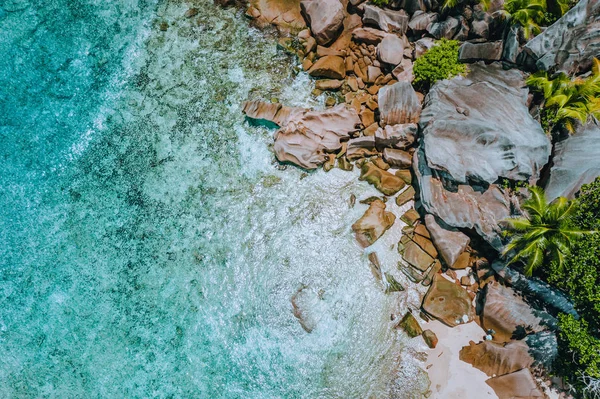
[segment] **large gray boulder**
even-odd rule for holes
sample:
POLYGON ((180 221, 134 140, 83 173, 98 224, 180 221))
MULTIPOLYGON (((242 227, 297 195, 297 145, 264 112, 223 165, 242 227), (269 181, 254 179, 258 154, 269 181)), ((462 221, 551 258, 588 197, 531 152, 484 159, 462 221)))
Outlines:
POLYGON ((364 7, 363 24, 368 25, 375 26, 386 32, 394 32, 402 34, 406 33, 408 26, 409 17, 404 10, 398 10, 400 11, 379 8, 379 7, 369 4, 365 4, 364 7))
POLYGON ((492 183, 501 177, 517 180, 537 179, 540 169, 547 163, 551 148, 550 141, 537 121, 530 116, 526 103, 528 91, 525 87, 522 72, 515 70, 504 71, 498 63, 486 66, 480 63, 472 65, 467 76, 441 81, 435 84, 426 98, 420 122, 423 133, 423 146, 429 167, 447 172, 455 182, 464 183, 469 179, 492 183))
POLYGON ((342 4, 339 0, 302 0, 300 4, 302 12, 306 19, 315 38, 320 45, 326 45, 334 41, 339 35, 343 27, 344 15, 344 8, 342 4))
POLYGON ((593 120, 586 125, 579 129, 571 136, 565 140, 556 144, 555 149, 554 164, 551 170, 550 177, 546 187, 546 194, 549 200, 553 199, 560 196, 571 198, 578 192, 582 185, 592 182, 596 177, 600 176, 600 122, 593 120))
POLYGON ((582 0, 550 27, 526 44, 525 50, 536 62, 537 68, 545 70, 555 69, 564 71, 568 73, 576 73, 590 69, 593 57, 600 57, 600 0, 582 0))
POLYGON ((485 191, 479 190, 474 190, 471 186, 464 184, 457 186, 456 190, 447 190, 441 179, 448 180, 448 176, 443 172, 435 171, 428 167, 423 148, 418 148, 413 157, 413 169, 419 185, 420 195, 420 203, 424 208, 426 212, 434 215, 443 220, 447 225, 458 228, 473 229, 497 250, 501 250, 503 246, 502 233, 500 222, 511 216, 511 209, 515 207, 516 202, 512 199, 496 185, 492 183, 485 191))

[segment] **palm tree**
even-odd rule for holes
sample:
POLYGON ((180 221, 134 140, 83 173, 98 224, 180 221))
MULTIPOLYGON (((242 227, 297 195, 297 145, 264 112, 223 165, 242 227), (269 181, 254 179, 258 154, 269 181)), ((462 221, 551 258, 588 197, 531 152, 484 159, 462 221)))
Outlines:
POLYGON ((529 39, 530 35, 538 35, 541 31, 539 24, 544 20, 547 7, 545 0, 507 0, 504 4, 505 15, 509 17, 513 24, 520 25, 523 29, 523 34, 525 39, 529 39))
POLYGON ((585 124, 590 115, 600 119, 600 61, 594 58, 593 63, 592 74, 586 78, 577 77, 571 80, 566 74, 561 73, 550 79, 547 72, 539 72, 530 76, 527 80, 527 84, 535 90, 542 92, 546 101, 544 106, 549 109, 555 109, 556 113, 554 118, 554 122, 563 124, 568 131, 572 133, 575 129, 575 122, 578 121, 585 124))
POLYGON ((573 243, 578 237, 593 232, 580 230, 572 227, 572 218, 575 211, 576 203, 561 196, 549 204, 541 187, 530 187, 531 198, 523 202, 522 207, 527 213, 526 217, 513 218, 507 220, 512 229, 506 232, 512 238, 504 250, 502 255, 512 254, 508 265, 522 260, 525 264, 525 274, 530 277, 534 270, 545 262, 555 261, 560 269, 573 243))

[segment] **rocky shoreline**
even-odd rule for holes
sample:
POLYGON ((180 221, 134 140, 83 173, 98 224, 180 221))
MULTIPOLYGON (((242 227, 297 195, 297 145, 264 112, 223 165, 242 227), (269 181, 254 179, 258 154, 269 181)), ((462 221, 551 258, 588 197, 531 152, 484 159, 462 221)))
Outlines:
MULTIPOLYGON (((282 1, 252 0, 245 13, 259 26, 275 25, 283 34, 278 43, 282 50, 298 57, 303 70, 316 80, 313 94, 326 96, 324 111, 289 107, 277 102, 247 101, 242 108, 248 119, 277 126, 273 149, 278 162, 292 164, 307 170, 324 169, 360 170, 360 179, 376 187, 383 195, 361 200, 370 206, 353 227, 357 242, 366 249, 378 240, 394 223, 403 223, 403 234, 397 247, 402 259, 398 266, 407 282, 428 287, 419 309, 409 310, 394 322, 411 337, 421 336, 434 354, 441 356, 438 339, 453 357, 447 359, 442 371, 431 362, 429 397, 481 398, 484 380, 488 391, 485 397, 514 398, 559 397, 544 384, 556 354, 556 321, 553 306, 566 313, 576 314, 568 300, 541 282, 531 282, 507 266, 499 254, 507 241, 502 232, 506 219, 521 214, 520 203, 524 195, 518 182, 533 184, 548 173, 553 143, 540 125, 539 108, 526 87, 524 71, 534 68, 584 70, 594 50, 585 50, 565 58, 558 53, 587 39, 589 19, 598 17, 598 2, 584 0, 539 36, 528 42, 516 29, 500 20, 496 11, 502 8, 502 2, 493 2, 486 11, 480 4, 463 6, 460 14, 448 12, 434 2, 410 0, 392 1, 388 9, 358 0, 290 0, 282 1), (413 63, 440 39, 460 40, 459 60, 471 63, 463 76, 437 82, 427 91, 415 91, 413 63), (472 367, 479 370, 471 387, 448 386, 448 370, 472 367), (386 209, 386 202, 393 200, 400 206, 411 206, 399 219, 386 209), (568 33, 569 38, 557 39, 560 26, 583 27, 568 33)), ((585 169, 569 166, 569 148, 579 148, 584 137, 565 142, 554 151, 568 152, 555 160, 552 170, 548 189, 557 195, 574 194, 582 184, 594 179, 600 167, 596 158, 585 169)), ((401 282, 381 269, 376 252, 369 255, 374 275, 392 292, 405 290, 401 282)), ((294 303, 294 313, 303 324, 299 311, 294 303)))

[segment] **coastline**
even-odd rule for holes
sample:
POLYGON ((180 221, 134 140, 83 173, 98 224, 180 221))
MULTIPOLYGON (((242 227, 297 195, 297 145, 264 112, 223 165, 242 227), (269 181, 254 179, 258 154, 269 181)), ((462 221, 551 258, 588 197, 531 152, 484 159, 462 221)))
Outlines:
MULTIPOLYGON (((524 320, 535 320, 533 312, 511 288, 504 288, 505 271, 493 269, 486 258, 489 244, 498 252, 500 246, 500 222, 510 216, 508 204, 518 204, 518 194, 492 184, 488 192, 496 190, 506 211, 493 210, 493 232, 483 232, 487 227, 475 226, 477 231, 488 243, 469 245, 471 234, 446 225, 441 217, 428 220, 432 211, 424 194, 424 176, 431 172, 419 160, 423 155, 422 131, 416 134, 416 126, 436 118, 429 113, 420 118, 421 110, 431 106, 432 100, 424 104, 425 95, 413 85, 413 62, 435 44, 429 37, 407 39, 407 29, 419 30, 415 25, 407 26, 404 11, 384 10, 360 1, 342 2, 343 8, 337 9, 337 1, 322 0, 304 4, 302 13, 295 2, 269 4, 253 1, 245 14, 260 26, 276 25, 283 33, 277 45, 287 53, 298 57, 302 69, 317 81, 313 96, 325 98, 325 110, 294 109, 274 102, 249 101, 243 105, 246 118, 273 122, 279 129, 275 134, 275 155, 279 162, 293 164, 309 171, 322 167, 326 172, 335 167, 347 170, 357 167, 362 170, 360 179, 375 186, 384 195, 379 198, 363 199, 370 207, 353 226, 358 243, 368 252, 375 278, 381 280, 386 292, 403 291, 405 286, 418 297, 402 300, 402 314, 390 316, 398 329, 404 329, 410 337, 422 334, 430 348, 423 366, 431 382, 429 392, 421 392, 424 397, 447 399, 472 399, 507 397, 526 392, 532 397, 558 398, 561 394, 547 387, 551 384, 530 365, 548 360, 530 357, 524 363, 502 371, 501 375, 485 373, 477 367, 497 367, 505 362, 502 358, 490 359, 490 364, 476 366, 477 360, 462 361, 460 352, 474 343, 493 351, 513 341, 510 335, 500 338, 493 329, 480 327, 484 323, 491 326, 490 318, 475 310, 488 284, 515 296, 515 302, 506 306, 528 307, 524 320), (390 228, 397 229, 400 221, 402 233, 398 245, 401 261, 395 262, 385 255, 382 242, 390 241, 390 228), (447 298, 451 309, 424 309, 428 297, 443 294, 442 284, 454 287, 447 298), (320 129, 319 124, 339 135, 330 148, 320 142, 331 139, 324 136, 311 143, 312 129, 320 129), (310 19, 325 10, 333 14, 326 19, 330 26, 314 28, 310 19), (405 213, 400 215, 385 204, 397 194, 395 200, 405 213), (519 381, 508 385, 495 382, 514 376, 519 381), (358 130, 335 119, 337 114, 348 123, 351 119, 358 130), (411 259, 411 248, 417 248, 423 255, 411 259), (313 118, 317 124, 312 127, 305 123, 313 118), (410 316, 412 310, 420 313, 421 318, 410 316), (382 274, 382 263, 388 263, 387 271, 382 274), (487 340, 495 340, 492 346, 484 346, 487 340), (419 264, 425 257, 432 259, 425 264, 419 264), (392 263, 398 263, 398 268, 389 269, 392 263)), ((532 155, 533 175, 538 174, 549 154, 549 142, 527 111, 529 129, 535 132, 539 154, 532 155)), ((465 75, 478 75, 485 83, 485 73, 492 72, 491 81, 504 74, 498 66, 480 63, 467 68, 465 75)), ((510 72, 504 78, 507 86, 519 87, 521 75, 510 72)), ((469 61, 485 60, 489 64, 488 53, 480 53, 469 61)), ((464 198, 459 201, 484 202, 476 193, 473 199, 464 198)), ((469 117, 469 109, 457 106, 456 111, 469 117)), ((528 109, 519 104, 515 103, 519 114, 528 109)), ((499 323, 521 323, 509 318, 499 323)), ((466 52, 469 42, 459 50, 466 52)), ((509 350, 505 356, 514 356, 509 350)))

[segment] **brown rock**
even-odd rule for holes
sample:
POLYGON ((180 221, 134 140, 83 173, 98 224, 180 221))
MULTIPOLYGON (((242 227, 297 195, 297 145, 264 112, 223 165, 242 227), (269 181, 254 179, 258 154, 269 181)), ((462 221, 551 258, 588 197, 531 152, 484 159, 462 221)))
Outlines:
POLYGON ((329 56, 338 56, 342 58, 343 58, 347 55, 346 54, 345 50, 338 50, 330 48, 317 45, 317 55, 320 59, 320 57, 329 56))
POLYGON ((496 282, 487 283, 487 292, 485 298, 485 303, 482 316, 482 324, 485 330, 492 329, 496 332, 493 336, 494 341, 501 342, 506 342, 510 341, 515 333, 532 332, 538 332, 544 329, 541 323, 541 319, 535 316, 531 307, 523 301, 523 299, 517 296, 512 289, 502 286, 496 282))
POLYGON ((415 193, 416 195, 415 191, 413 187, 409 185, 408 188, 401 193, 396 197, 396 205, 401 206, 414 199, 415 193))
POLYGON ((407 152, 402 150, 387 148, 383 149, 383 156, 386 162, 392 166, 397 168, 406 169, 410 168, 412 163, 412 156, 407 152))
POLYGON ((397 82, 397 83, 383 87, 379 91, 379 106, 382 126, 409 123, 418 123, 421 111, 421 105, 412 86, 409 82, 397 82))
POLYGON ((306 71, 307 71, 312 67, 313 63, 310 59, 306 58, 305 58, 302 63, 303 70, 306 71))
POLYGON ((437 335, 432 331, 428 329, 424 331, 423 331, 422 335, 425 342, 428 346, 429 348, 433 349, 437 346, 438 340, 437 335))
MULTIPOLYGON (((426 227, 421 223, 419 221, 414 227, 414 233, 419 235, 428 239, 431 239, 430 234, 426 227)), ((435 253, 436 255, 433 255, 433 253, 434 252, 430 252, 432 256, 437 257, 437 250, 435 253)))
POLYGON ((325 172, 329 172, 330 170, 334 168, 336 159, 335 154, 326 154, 325 157, 325 161, 323 164, 323 168, 325 172))
POLYGON ((370 65, 367 68, 367 74, 368 82, 375 82, 375 81, 382 73, 380 68, 370 65))
POLYGON ((356 92, 358 89, 358 85, 356 77, 352 76, 347 79, 347 83, 350 89, 354 92, 356 92))
POLYGON ((413 65, 412 61, 407 58, 403 58, 400 64, 397 65, 392 72, 393 76, 399 81, 412 82, 414 80, 413 65))
POLYGON ((440 252, 442 260, 448 265, 454 265, 459 257, 465 250, 470 241, 469 237, 457 229, 448 226, 440 220, 438 220, 432 215, 425 215, 425 221, 426 225, 432 236, 432 240, 440 252))
MULTIPOLYGON (((416 243, 426 252, 433 258, 437 258, 438 254, 437 251, 430 240, 421 235, 417 234, 416 233, 413 237, 413 241, 416 243)), ((417 223, 417 227, 419 226, 417 223)))
POLYGON ((401 216, 401 220, 403 221, 410 226, 416 225, 414 224, 418 221, 419 221, 420 217, 419 213, 413 208, 412 208, 408 210, 401 216))
POLYGON ((377 94, 380 88, 378 85, 374 85, 367 88, 367 92, 372 95, 373 95, 377 94))
POLYGON ((395 175, 399 177, 403 180, 404 180, 407 185, 410 185, 412 181, 412 173, 410 169, 402 169, 395 172, 395 175))
POLYGON ((375 158, 370 161, 372 162, 379 168, 383 170, 387 170, 390 169, 390 165, 388 164, 380 158, 378 157, 375 158))
POLYGON ((455 263, 451 266, 450 267, 455 270, 460 270, 465 269, 469 266, 470 262, 470 253, 468 252, 462 252, 464 253, 460 254, 455 263))
POLYGON ((392 226, 395 220, 395 216, 392 212, 385 212, 386 206, 381 200, 375 200, 370 205, 368 209, 360 219, 351 226, 356 235, 357 240, 362 247, 367 247, 374 243, 379 238, 383 235, 384 232, 392 226))
MULTIPOLYGON (((403 150, 412 145, 415 141, 418 131, 418 127, 416 123, 409 123, 405 124, 388 125, 379 129, 375 134, 376 145, 379 149, 383 149, 387 147, 403 150)), ((409 166, 412 162, 411 160, 408 164, 409 166)))
POLYGON ((374 186, 385 195, 394 195, 405 186, 404 181, 398 177, 386 171, 379 168, 369 161, 362 166, 360 180, 365 180, 374 186))
POLYGON ((191 8, 187 10, 184 15, 185 18, 190 18, 196 16, 199 12, 198 8, 191 8))
POLYGON ((375 123, 374 116, 374 112, 367 108, 360 112, 360 117, 362 122, 364 126, 369 126, 375 123))
POLYGON ((317 80, 315 84, 315 86, 317 89, 325 91, 326 90, 335 90, 339 89, 342 85, 344 81, 332 79, 323 79, 321 80, 317 80))
POLYGON ((461 285, 466 286, 468 286, 467 287, 471 285, 471 280, 469 276, 462 276, 460 280, 461 285))
POLYGON ((317 60, 308 72, 311 76, 316 77, 322 77, 334 79, 343 79, 345 76, 345 64, 343 58, 336 56, 325 56, 317 60))
POLYGON ((401 251, 403 259, 410 265, 419 270, 423 272, 427 271, 434 262, 434 258, 425 251, 414 241, 411 240, 404 244, 403 245, 403 250, 401 251))
POLYGON ((343 28, 344 14, 344 7, 339 0, 302 0, 300 3, 301 9, 310 27, 314 37, 320 45, 326 45, 334 41, 339 35, 343 28))
POLYGON ((371 96, 367 101, 365 104, 370 110, 374 111, 378 109, 378 105, 373 96, 371 96))
POLYGON ((338 158, 337 164, 338 168, 343 169, 341 170, 349 171, 353 170, 354 165, 348 161, 348 160, 345 156, 341 156, 343 157, 338 158))
POLYGON ((363 134, 366 136, 374 136, 376 132, 379 127, 378 123, 374 123, 364 129, 363 134))
POLYGON ((404 10, 395 11, 397 10, 384 9, 370 4, 364 4, 364 10, 363 21, 365 25, 371 25, 376 26, 387 32, 396 32, 402 34, 402 35, 406 33, 408 26, 408 22, 409 18, 404 10))
POLYGON ((533 364, 534 360, 529 354, 529 348, 525 342, 521 341, 513 341, 503 344, 495 343, 491 341, 484 341, 478 344, 470 341, 468 346, 463 347, 460 351, 459 356, 460 360, 469 363, 489 376, 508 374, 529 367, 533 364))
POLYGON ((416 319, 409 310, 402 319, 399 324, 400 327, 403 328, 409 337, 413 338, 422 334, 423 330, 416 319))
POLYGON ((377 151, 375 150, 374 141, 373 137, 365 136, 351 139, 348 142, 346 155, 349 160, 358 160, 356 159, 377 155, 377 151))
POLYGON ((347 57, 343 60, 345 61, 345 65, 346 73, 347 75, 353 72, 354 68, 354 62, 352 58, 351 57, 347 57))
POLYGON ((525 399, 546 398, 545 394, 539 389, 528 368, 526 368, 519 371, 501 376, 488 379, 486 382, 495 392, 499 399, 525 399))
POLYGON ((371 270, 373 275, 376 279, 381 280, 382 280, 382 275, 381 266, 378 258, 376 253, 375 252, 371 252, 368 256, 369 262, 370 260, 371 270))
POLYGON ((367 43, 372 44, 377 44, 387 35, 386 32, 372 28, 367 27, 363 28, 359 28, 354 30, 352 34, 352 38, 357 42, 367 43))
POLYGON ((357 114, 350 109, 342 105, 323 111, 314 111, 297 108, 284 107, 279 104, 269 104, 258 101, 244 103, 243 111, 249 118, 268 120, 283 127, 275 133, 275 140, 274 149, 277 159, 282 162, 290 162, 307 169, 314 169, 321 165, 326 160, 324 154, 336 152, 342 148, 341 138, 348 139, 351 133, 356 132, 360 121, 357 114))
POLYGON ((258 11, 258 15, 254 16, 261 27, 270 24, 275 25, 286 30, 297 31, 306 27, 306 24, 300 12, 300 0, 251 0, 250 5, 258 11))
POLYGON ((449 281, 437 273, 434 277, 433 282, 423 301, 423 308, 427 313, 448 325, 453 327, 462 323, 472 321, 475 315, 468 292, 460 286, 449 281))

